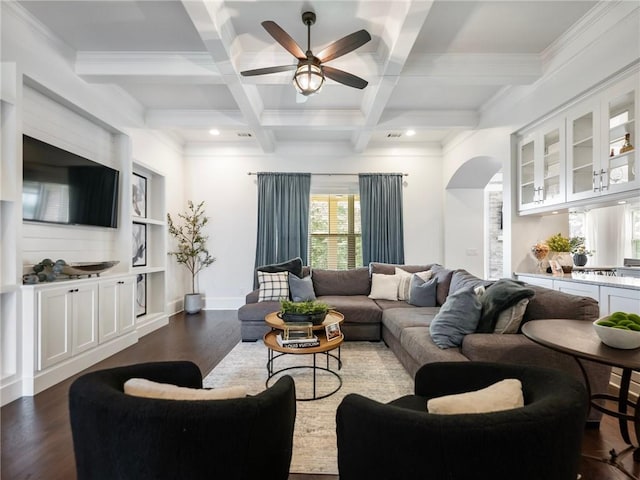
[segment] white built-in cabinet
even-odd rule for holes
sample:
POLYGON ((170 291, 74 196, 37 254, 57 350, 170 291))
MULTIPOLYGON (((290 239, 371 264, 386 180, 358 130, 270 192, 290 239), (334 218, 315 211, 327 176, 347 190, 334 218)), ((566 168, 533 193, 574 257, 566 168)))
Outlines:
POLYGON ((555 120, 542 125, 535 131, 530 133, 520 140, 518 148, 519 154, 519 182, 520 210, 560 204, 566 201, 565 186, 565 127, 563 121, 555 120))
MULTIPOLYGON (((166 274, 167 248, 165 189, 165 175, 152 167, 154 158, 132 159, 131 137, 98 116, 70 103, 47 87, 30 79, 28 86, 15 64, 2 62, 0 70, 0 381, 0 406, 23 396, 35 394, 137 342, 140 337, 167 324, 166 274), (118 260, 119 264, 101 276, 67 279, 22 286, 22 274, 29 271, 34 260, 27 261, 22 239, 26 234, 22 219, 22 136, 27 128, 40 133, 45 132, 45 141, 62 140, 61 147, 98 134, 97 161, 102 161, 120 172, 119 222, 116 231, 70 226, 56 227, 58 245, 61 237, 73 243, 77 232, 97 241, 95 261, 118 260), (134 172, 147 178, 147 214, 143 217, 135 216, 132 206, 132 178, 134 172), (132 265, 132 222, 146 225, 146 263, 142 266, 132 265), (50 120, 62 118, 63 127, 50 120)), ((32 234, 28 241, 30 251, 42 251, 42 257, 60 258, 48 252, 50 242, 43 236, 40 244, 32 234)), ((91 261, 86 257, 76 261, 91 261)))
POLYGON ((102 280, 99 284, 98 340, 100 344, 104 343, 125 333, 132 332, 135 328, 135 278, 131 276, 121 278, 102 280))
POLYGON ((59 285, 54 288, 43 289, 37 292, 37 307, 36 311, 37 321, 37 370, 43 370, 64 360, 97 346, 98 342, 98 316, 97 312, 98 292, 98 287, 96 283, 92 282, 78 285, 59 285))
POLYGON ((135 328, 134 299, 135 276, 128 274, 94 277, 22 286, 23 329, 22 361, 24 366, 23 394, 34 394, 66 378, 136 342, 139 335, 135 328))
POLYGON ((543 122, 519 133, 517 146, 518 182, 518 209, 520 214, 539 213, 559 208, 585 205, 610 198, 617 200, 640 194, 640 181, 638 177, 638 161, 637 148, 622 152, 627 136, 632 146, 636 148, 640 135, 640 129, 637 120, 639 113, 638 90, 640 75, 636 72, 623 80, 619 80, 582 99, 543 122))

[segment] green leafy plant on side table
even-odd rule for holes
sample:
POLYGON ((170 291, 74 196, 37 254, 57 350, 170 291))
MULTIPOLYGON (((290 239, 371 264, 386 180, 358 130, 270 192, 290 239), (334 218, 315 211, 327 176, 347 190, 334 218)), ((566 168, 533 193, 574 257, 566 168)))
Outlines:
POLYGON ((209 252, 206 245, 208 238, 203 232, 208 222, 204 209, 204 201, 196 205, 192 201, 188 201, 188 208, 186 212, 178 214, 178 218, 182 221, 181 225, 176 224, 169 213, 167 214, 168 232, 177 240, 177 250, 168 253, 175 256, 177 263, 185 266, 191 274, 191 293, 184 295, 184 309, 186 313, 198 313, 202 308, 202 293, 196 293, 196 278, 199 272, 210 265, 216 260, 209 252))

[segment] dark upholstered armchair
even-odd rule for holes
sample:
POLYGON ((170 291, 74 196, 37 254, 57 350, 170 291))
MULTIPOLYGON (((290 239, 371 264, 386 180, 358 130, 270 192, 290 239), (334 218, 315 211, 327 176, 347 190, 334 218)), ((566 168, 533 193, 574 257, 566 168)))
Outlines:
POLYGON ((202 375, 197 366, 190 362, 161 362, 127 366, 89 373, 75 380, 70 388, 69 406, 78 480, 212 479, 239 480, 269 479, 286 480, 289 474, 296 409, 294 381, 289 376, 282 377, 270 388, 254 396, 223 400, 162 400, 136 397, 124 394, 123 385, 126 380, 135 377, 192 388, 202 388, 202 375))
POLYGON ((474 362, 429 363, 418 370, 415 381, 415 395, 406 396, 385 405, 356 394, 345 396, 337 411, 337 437, 340 480, 402 480, 407 479, 459 480, 480 479, 503 480, 575 480, 578 472, 582 438, 588 405, 587 394, 581 382, 561 371, 525 366, 474 362), (480 414, 435 415, 426 412, 426 399, 481 389, 506 378, 516 378, 522 382, 525 404, 523 408, 480 414))

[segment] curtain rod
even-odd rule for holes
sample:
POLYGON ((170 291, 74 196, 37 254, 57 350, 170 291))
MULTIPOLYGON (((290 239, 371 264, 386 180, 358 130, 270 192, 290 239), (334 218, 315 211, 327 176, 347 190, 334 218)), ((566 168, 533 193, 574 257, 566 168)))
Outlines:
MULTIPOLYGON (((357 176, 360 174, 356 173, 310 173, 310 175, 323 176, 357 176)), ((259 173, 257 172, 247 172, 247 175, 256 175, 259 173)), ((402 176, 409 176, 409 174, 407 173, 401 173, 402 176)), ((389 174, 393 174, 397 172, 392 172, 389 174)), ((385 172, 378 172, 381 173, 387 173, 385 172)))

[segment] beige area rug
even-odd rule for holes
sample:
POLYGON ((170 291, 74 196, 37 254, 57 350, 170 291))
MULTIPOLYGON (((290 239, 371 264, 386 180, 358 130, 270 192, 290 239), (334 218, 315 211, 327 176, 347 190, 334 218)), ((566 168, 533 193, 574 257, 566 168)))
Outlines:
MULTIPOLYGON (((294 435, 294 446, 290 472, 295 473, 338 474, 337 459, 335 413, 340 402, 347 393, 358 393, 384 403, 413 392, 413 381, 392 352, 381 342, 345 342, 341 349, 342 369, 338 372, 342 378, 342 388, 335 394, 324 399, 304 402, 298 401, 294 435)), ((235 385, 246 385, 252 395, 265 389, 267 350, 262 341, 238 344, 203 381, 206 387, 219 387, 235 385)), ((285 372, 295 378, 297 397, 310 396, 312 389, 312 374, 310 369, 297 369, 285 372)), ((286 355, 275 360, 275 369, 302 364, 312 364, 312 355, 286 355)), ((317 387, 319 394, 329 392, 337 387, 338 379, 325 372, 318 372, 317 387)), ((318 365, 327 366, 323 355, 317 355, 318 365)), ((331 367, 336 368, 336 361, 331 358, 331 367)))

